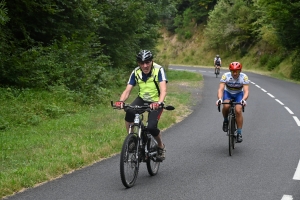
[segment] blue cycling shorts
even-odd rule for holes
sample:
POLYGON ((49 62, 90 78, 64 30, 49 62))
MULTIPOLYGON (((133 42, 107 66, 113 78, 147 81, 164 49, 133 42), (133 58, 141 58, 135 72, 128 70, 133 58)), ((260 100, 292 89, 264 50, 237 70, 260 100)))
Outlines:
POLYGON ((223 101, 226 100, 234 99, 235 102, 240 102, 242 100, 243 96, 244 92, 243 94, 243 91, 240 92, 236 94, 232 94, 225 90, 224 89, 223 100, 223 101))

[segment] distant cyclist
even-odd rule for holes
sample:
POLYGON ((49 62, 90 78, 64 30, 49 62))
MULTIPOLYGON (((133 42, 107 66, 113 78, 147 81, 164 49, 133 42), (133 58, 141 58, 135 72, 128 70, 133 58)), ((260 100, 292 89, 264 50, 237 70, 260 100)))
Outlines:
MULTIPOLYGON (((150 112, 148 116, 148 122, 147 126, 148 130, 153 136, 156 140, 158 144, 158 152, 157 159, 161 161, 165 160, 165 153, 166 151, 164 143, 162 141, 162 135, 160 130, 157 126, 161 115, 164 109, 159 106, 164 104, 164 101, 167 94, 167 78, 163 67, 159 65, 153 61, 153 54, 148 50, 141 50, 136 57, 138 65, 132 72, 130 76, 129 80, 125 89, 120 97, 120 100, 115 103, 115 106, 122 108, 125 102, 128 98, 134 86, 138 85, 139 87, 138 95, 135 99, 130 105, 150 105, 150 108, 158 111, 154 112, 150 112)), ((126 110, 125 122, 127 133, 129 130, 129 125, 133 123, 135 114, 132 110, 126 110)))
MULTIPOLYGON (((220 83, 217 95, 218 101, 217 99, 216 106, 223 102, 229 102, 231 98, 236 102, 240 102, 241 105, 237 104, 235 107, 236 114, 237 132, 237 142, 239 143, 243 141, 242 136, 243 117, 242 114, 242 105, 247 106, 246 101, 249 95, 249 80, 247 75, 241 72, 242 68, 242 64, 238 62, 232 62, 229 66, 230 72, 223 73, 220 83)), ((224 118, 223 125, 223 131, 226 132, 228 131, 228 116, 230 105, 228 104, 223 104, 222 114, 224 118)))
POLYGON ((216 55, 216 57, 214 59, 215 75, 217 72, 217 68, 220 69, 222 62, 221 64, 221 59, 219 55, 216 55))

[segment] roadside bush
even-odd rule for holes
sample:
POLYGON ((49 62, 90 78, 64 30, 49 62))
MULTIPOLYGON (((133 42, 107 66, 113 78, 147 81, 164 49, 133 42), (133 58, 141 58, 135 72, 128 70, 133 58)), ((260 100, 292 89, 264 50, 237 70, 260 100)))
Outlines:
POLYGON ((261 66, 265 66, 267 63, 269 59, 269 55, 267 54, 263 54, 260 58, 260 60, 259 61, 261 66))
POLYGON ((267 64, 267 68, 270 72, 271 71, 280 64, 282 60, 281 56, 276 55, 274 56, 270 56, 267 64))
POLYGON ((297 57, 293 63, 291 74, 291 78, 295 80, 300 81, 300 59, 298 58, 297 57))

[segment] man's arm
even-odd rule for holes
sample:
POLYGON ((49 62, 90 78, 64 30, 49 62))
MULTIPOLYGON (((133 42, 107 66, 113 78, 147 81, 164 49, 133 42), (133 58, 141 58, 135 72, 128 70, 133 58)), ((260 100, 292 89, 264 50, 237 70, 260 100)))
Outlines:
POLYGON ((163 82, 162 80, 159 84, 160 88, 160 94, 158 102, 164 102, 164 100, 167 94, 167 84, 165 80, 163 82))
POLYGON ((129 84, 128 83, 120 98, 120 102, 121 101, 125 102, 128 98, 130 94, 132 89, 134 86, 129 84))
POLYGON ((218 99, 222 99, 223 97, 223 95, 225 87, 225 82, 220 82, 218 91, 217 96, 218 99))
POLYGON ((249 86, 250 85, 247 84, 243 85, 243 90, 244 92, 243 96, 243 100, 247 100, 249 96, 249 86))

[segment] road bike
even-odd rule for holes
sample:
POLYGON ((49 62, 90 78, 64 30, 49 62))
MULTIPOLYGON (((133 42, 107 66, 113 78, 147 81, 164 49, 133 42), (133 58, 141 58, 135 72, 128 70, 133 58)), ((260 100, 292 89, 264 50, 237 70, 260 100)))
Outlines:
MULTIPOLYGON (((157 143, 154 137, 148 132, 147 127, 147 121, 144 125, 144 116, 143 114, 145 111, 150 112, 157 112, 157 110, 151 110, 150 106, 148 105, 141 106, 135 105, 124 104, 123 108, 126 112, 127 109, 132 109, 135 113, 134 123, 130 125, 128 134, 124 140, 120 156, 120 174, 123 185, 127 188, 131 187, 135 184, 138 174, 139 170, 139 166, 141 162, 145 162, 146 164, 149 175, 153 176, 157 174, 158 172, 161 161, 156 158, 157 152, 157 143)), ((162 108, 168 110, 173 110, 176 109, 172 106, 167 106, 161 105, 162 108)), ((111 104, 113 108, 117 109, 114 105, 111 100, 111 104)))
MULTIPOLYGON (((222 104, 229 104, 230 106, 228 117, 228 127, 227 132, 229 148, 229 155, 232 156, 232 150, 235 149, 235 145, 237 137, 236 129, 237 130, 236 120, 235 105, 240 104, 241 106, 241 103, 239 102, 234 102, 234 99, 232 99, 228 102, 223 102, 222 104)), ((220 113, 220 106, 221 104, 219 104, 218 106, 218 110, 220 113)), ((244 113, 244 107, 242 104, 242 110, 244 113)))

